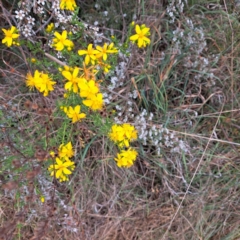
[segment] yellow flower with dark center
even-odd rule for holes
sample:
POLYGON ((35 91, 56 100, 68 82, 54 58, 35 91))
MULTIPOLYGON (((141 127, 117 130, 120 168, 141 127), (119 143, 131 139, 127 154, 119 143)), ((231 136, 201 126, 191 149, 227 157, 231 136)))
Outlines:
POLYGON ((126 150, 121 150, 121 152, 116 155, 118 156, 114 159, 117 163, 117 166, 120 167, 127 167, 127 168, 131 167, 134 163, 136 159, 138 154, 136 150, 130 148, 126 150))
POLYGON ((135 28, 136 34, 131 36, 130 39, 131 41, 135 43, 137 40, 137 44, 139 48, 144 47, 146 47, 146 45, 150 44, 150 40, 147 36, 151 35, 150 34, 150 28, 147 28, 145 24, 142 24, 141 27, 138 25, 137 24, 135 28))
POLYGON ((92 109, 93 110, 101 110, 103 106, 103 95, 101 93, 97 93, 99 94, 94 95, 90 98, 88 98, 85 100, 83 102, 84 105, 92 109))
POLYGON ((79 50, 78 53, 81 57, 81 55, 87 55, 85 56, 85 60, 84 60, 86 65, 88 65, 91 59, 91 62, 93 65, 96 59, 96 54, 97 54, 100 52, 98 51, 93 48, 93 44, 89 44, 87 50, 79 50))
POLYGON ((69 108, 65 108, 64 111, 68 117, 72 119, 72 123, 74 123, 86 117, 86 114, 85 113, 81 113, 80 111, 81 109, 80 105, 75 106, 74 108, 70 106, 69 108))
POLYGON ((71 50, 72 49, 74 45, 72 41, 68 39, 67 38, 67 34, 68 34, 66 30, 65 30, 61 33, 63 34, 57 33, 59 32, 54 32, 55 39, 54 37, 52 46, 58 51, 62 51, 65 47, 69 50, 71 50))
POLYGON ((16 27, 12 26, 11 27, 9 30, 2 28, 2 32, 3 31, 5 36, 2 40, 2 43, 6 45, 7 47, 11 47, 13 45, 19 45, 19 44, 16 40, 18 39, 20 35, 19 36, 18 31, 16 27))
POLYGON ((75 0, 60 0, 60 8, 61 10, 65 9, 67 10, 74 11, 77 6, 75 0))

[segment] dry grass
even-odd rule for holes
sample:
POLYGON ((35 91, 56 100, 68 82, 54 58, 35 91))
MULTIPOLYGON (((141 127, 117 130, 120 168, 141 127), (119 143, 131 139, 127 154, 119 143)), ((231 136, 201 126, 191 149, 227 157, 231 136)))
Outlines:
MULTIPOLYGON (((187 142, 189 151, 185 153, 174 153, 164 145, 160 156, 156 156, 153 145, 144 146, 140 143, 135 143, 139 150, 139 156, 135 165, 129 169, 119 169, 112 159, 114 150, 105 136, 98 134, 99 127, 93 120, 70 129, 70 134, 75 140, 75 156, 76 168, 70 182, 62 184, 50 178, 46 170, 47 166, 45 160, 49 155, 47 146, 57 144, 64 135, 61 117, 54 115, 56 107, 55 101, 61 94, 60 88, 47 99, 35 93, 29 93, 24 84, 24 77, 29 66, 23 61, 32 55, 23 48, 25 56, 18 58, 15 53, 1 47, 1 54, 3 61, 0 65, 0 125, 1 129, 0 150, 0 182, 0 239, 32 239, 68 239, 135 240, 139 239, 233 240, 240 239, 239 220, 240 211, 239 196, 239 179, 240 175, 239 148, 239 68, 238 17, 234 14, 237 9, 234 4, 230 5, 223 1, 219 4, 213 2, 214 10, 205 1, 199 2, 190 1, 188 6, 178 17, 177 23, 170 24, 166 10, 168 6, 167 1, 143 1, 143 4, 136 4, 133 11, 139 14, 139 21, 151 26, 153 43, 146 53, 133 50, 123 87, 119 92, 123 104, 128 92, 132 89, 136 89, 139 95, 134 110, 135 115, 139 114, 143 107, 156 116, 151 124, 164 125, 177 136, 187 142), (202 28, 208 45, 199 55, 184 42, 180 51, 173 48, 172 36, 177 27, 190 31, 185 18, 191 18, 195 25, 202 28), (195 67, 186 67, 186 60, 192 62, 199 60, 200 64, 195 67), (201 61, 207 57, 209 61, 203 69, 201 61), (215 74, 213 79, 203 74, 204 71, 215 74), (47 198, 43 204, 39 199, 42 194, 47 198)), ((88 6, 84 2, 79 1, 88 16, 95 16, 91 11, 94 1, 90 1, 88 6)), ((0 25, 4 28, 6 17, 2 11, 0 25)), ((120 1, 113 7, 124 8, 125 1, 120 1)), ((125 27, 132 20, 128 18, 120 31, 126 31, 125 27)), ((110 116, 108 111, 101 116, 110 116)))

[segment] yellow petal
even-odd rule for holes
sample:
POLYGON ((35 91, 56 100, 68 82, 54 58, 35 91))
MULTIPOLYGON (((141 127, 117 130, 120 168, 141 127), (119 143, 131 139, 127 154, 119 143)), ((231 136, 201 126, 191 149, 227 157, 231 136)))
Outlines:
POLYGON ((139 35, 137 34, 133 35, 130 37, 131 42, 132 41, 136 41, 139 37, 139 35))
POLYGON ((78 50, 78 54, 81 55, 87 54, 87 51, 85 50, 78 50))
POLYGON ((65 168, 63 168, 63 173, 67 175, 73 174, 72 173, 69 169, 65 168))
POLYGON ((62 74, 67 80, 71 81, 72 79, 72 74, 68 71, 62 71, 62 74))
POLYGON ((75 106, 74 110, 77 114, 78 113, 80 112, 80 105, 76 105, 78 106, 75 106))
POLYGON ((141 33, 141 30, 139 25, 137 24, 135 28, 136 33, 139 34, 141 33))

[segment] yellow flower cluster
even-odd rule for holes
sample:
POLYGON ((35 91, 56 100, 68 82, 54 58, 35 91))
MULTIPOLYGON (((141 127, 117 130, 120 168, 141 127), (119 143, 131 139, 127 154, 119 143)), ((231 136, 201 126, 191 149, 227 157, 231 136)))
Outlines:
MULTIPOLYGON (((62 182, 63 181, 67 181, 69 180, 68 176, 73 173, 72 172, 75 168, 75 163, 69 159, 74 156, 74 154, 71 142, 68 142, 66 145, 62 144, 59 147, 58 151, 58 155, 55 159, 55 160, 54 164, 50 165, 48 169, 50 172, 50 176, 54 176, 62 182)), ((49 153, 53 156, 55 155, 53 152, 49 153)))
POLYGON ((66 91, 72 91, 75 93, 79 94, 80 97, 85 98, 83 101, 83 104, 93 110, 101 110, 103 106, 103 96, 101 92, 100 94, 100 90, 99 87, 96 82, 95 79, 87 79, 86 72, 84 72, 80 77, 79 74, 80 69, 77 67, 72 68, 66 67, 63 68, 65 69, 61 72, 63 76, 67 79, 67 81, 64 87, 66 91))
POLYGON ((5 36, 2 40, 2 43, 6 45, 7 47, 11 47, 13 45, 19 45, 18 39, 20 35, 18 33, 18 29, 16 27, 12 26, 11 27, 9 30, 2 28, 2 32, 3 31, 5 36))
POLYGON ((116 144, 121 148, 124 147, 129 147, 129 142, 137 139, 137 131, 134 126, 130 125, 132 124, 125 123, 121 125, 113 124, 115 125, 113 125, 109 134, 109 138, 116 144))
POLYGON ((99 65, 104 71, 106 73, 108 72, 111 66, 109 64, 105 63, 108 57, 108 54, 111 54, 118 53, 118 50, 114 47, 114 43, 108 44, 106 43, 102 46, 104 47, 98 46, 97 45, 95 50, 93 47, 93 44, 89 44, 86 50, 79 50, 78 53, 80 56, 85 55, 86 55, 84 61, 87 66, 90 62, 93 65, 99 65))
POLYGON ((136 140, 137 138, 137 131, 133 125, 126 123, 121 125, 114 124, 111 129, 109 133, 109 137, 114 143, 118 145, 118 146, 121 150, 120 152, 115 159, 116 162, 119 167, 128 167, 132 166, 137 156, 137 151, 133 149, 129 148, 130 142, 136 140), (121 148, 126 148, 124 147, 128 148, 127 150, 121 148))
POLYGON ((127 167, 127 168, 132 166, 133 165, 135 160, 136 160, 138 154, 136 150, 130 148, 126 150, 121 150, 120 153, 118 153, 116 158, 115 159, 116 163, 117 161, 117 166, 120 167, 127 167))
POLYGON ((35 87, 39 92, 43 93, 44 96, 47 96, 49 92, 54 90, 53 85, 57 84, 55 83, 57 82, 52 81, 52 79, 46 74, 37 70, 35 70, 34 75, 33 77, 31 73, 29 73, 27 74, 26 79, 26 85, 31 89, 33 89, 35 87))
POLYGON ((131 36, 130 35, 130 40, 134 43, 136 43, 136 41, 139 48, 144 47, 146 47, 146 45, 149 45, 151 41, 150 40, 147 36, 151 35, 150 34, 150 28, 147 28, 145 24, 143 24, 140 26, 137 24, 135 27, 136 34, 135 34, 131 36))
POLYGON ((60 9, 62 10, 66 9, 67 10, 73 11, 75 10, 77 6, 75 0, 60 0, 60 9))

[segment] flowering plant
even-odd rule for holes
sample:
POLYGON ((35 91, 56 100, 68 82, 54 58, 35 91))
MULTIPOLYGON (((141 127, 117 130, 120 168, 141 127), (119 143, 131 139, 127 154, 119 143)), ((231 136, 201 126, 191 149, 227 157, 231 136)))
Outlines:
MULTIPOLYGON (((26 86, 32 91, 37 90, 43 97, 55 98, 57 95, 56 106, 60 107, 54 111, 54 114, 58 114, 64 119, 70 119, 72 124, 76 126, 88 121, 91 119, 91 115, 95 116, 99 114, 99 111, 105 111, 108 103, 106 89, 111 89, 107 87, 106 80, 113 72, 118 60, 119 56, 124 54, 132 47, 128 42, 136 43, 139 48, 148 46, 149 42, 150 29, 143 24, 135 26, 136 34, 129 36, 130 32, 125 42, 122 46, 117 42, 114 36, 109 40, 102 43, 83 42, 84 37, 84 28, 82 23, 76 17, 78 8, 75 0, 62 0, 58 1, 54 1, 46 5, 46 9, 39 6, 37 14, 41 16, 48 7, 50 12, 52 11, 60 23, 65 23, 64 29, 59 27, 56 23, 49 21, 44 25, 45 29, 40 29, 47 43, 44 48, 46 58, 42 62, 35 58, 31 57, 29 62, 34 70, 27 73, 25 79, 26 86), (67 20, 63 20, 64 9, 69 11, 67 20)), ((132 166, 137 157, 137 151, 130 147, 131 143, 137 140, 138 132, 133 124, 124 122, 120 124, 115 123, 112 118, 110 126, 105 133, 109 138, 120 150, 115 159, 118 167, 128 167, 132 166)), ((28 14, 33 5, 29 5, 29 7, 23 10, 16 11, 16 17, 19 21, 19 29, 13 26, 9 29, 2 29, 5 36, 1 42, 9 47, 14 45, 18 46, 20 36, 33 53, 38 54, 43 54, 40 44, 34 44, 35 38, 32 42, 27 40, 26 37, 33 36, 35 32, 40 31, 35 29, 36 23, 35 19, 28 14), (28 22, 28 29, 21 26, 22 22, 28 22)), ((71 142, 59 146, 57 155, 52 156, 53 162, 49 167, 50 175, 55 177, 61 181, 67 181, 75 168, 75 163, 70 160, 74 155, 71 142)), ((44 5, 44 0, 37 3, 44 5)), ((70 124, 69 120, 64 123, 70 124)))

